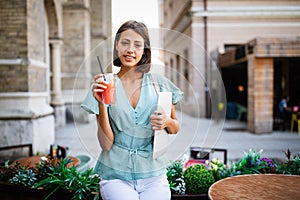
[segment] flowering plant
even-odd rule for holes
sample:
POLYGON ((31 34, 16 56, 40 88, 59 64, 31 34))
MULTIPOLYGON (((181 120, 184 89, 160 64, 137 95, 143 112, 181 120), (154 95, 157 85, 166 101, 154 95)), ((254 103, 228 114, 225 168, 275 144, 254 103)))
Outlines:
POLYGON ((233 175, 246 174, 255 174, 268 173, 272 173, 276 172, 276 165, 274 161, 268 158, 261 158, 261 153, 262 155, 263 149, 258 152, 254 151, 256 150, 248 149, 250 150, 244 154, 246 155, 237 162, 232 164, 231 168, 235 169, 233 170, 235 174, 233 175))
POLYGON ((206 163, 208 166, 209 164, 209 169, 212 171, 215 181, 217 181, 227 176, 227 175, 229 171, 229 169, 224 163, 220 162, 218 158, 213 158, 212 161, 207 160, 206 163))
POLYGON ((276 168, 277 164, 272 160, 269 158, 263 157, 265 158, 260 158, 259 163, 260 169, 258 170, 262 173, 276 173, 276 168))
POLYGON ((171 165, 167 167, 167 177, 171 191, 176 194, 184 194, 186 189, 183 175, 184 163, 183 161, 174 161, 171 165))
POLYGON ((288 160, 279 164, 273 160, 267 157, 262 157, 263 150, 257 151, 250 149, 246 152, 245 152, 243 157, 237 161, 230 164, 226 165, 215 158, 211 160, 207 160, 205 164, 201 164, 201 167, 199 164, 191 165, 185 170, 183 161, 176 161, 169 166, 167 174, 171 190, 177 194, 184 194, 185 192, 190 193, 200 192, 206 191, 207 188, 204 190, 197 186, 205 180, 207 184, 205 185, 211 185, 213 181, 217 181, 224 178, 238 175, 249 174, 256 174, 275 173, 296 175, 300 175, 300 154, 298 154, 293 157, 292 158, 290 150, 285 153, 288 160), (203 170, 206 166, 207 170, 203 170))
POLYGON ((286 158, 287 156, 287 161, 282 163, 282 164, 277 166, 277 169, 276 169, 278 173, 293 175, 300 175, 300 154, 295 155, 293 158, 292 158, 290 150, 288 149, 286 153, 285 151, 286 158))
POLYGON ((87 170, 83 172, 78 172, 75 166, 68 167, 67 165, 72 161, 66 157, 59 162, 55 161, 51 159, 44 160, 43 159, 41 163, 36 165, 36 167, 23 166, 17 162, 13 164, 9 165, 7 161, 4 166, 0 166, 0 181, 4 182, 8 182, 15 185, 25 186, 26 187, 40 189, 48 189, 51 191, 45 199, 51 198, 54 193, 60 189, 66 191, 72 191, 73 195, 73 199, 77 200, 86 199, 94 199, 95 194, 99 194, 99 187, 100 177, 93 174, 93 169, 87 170))

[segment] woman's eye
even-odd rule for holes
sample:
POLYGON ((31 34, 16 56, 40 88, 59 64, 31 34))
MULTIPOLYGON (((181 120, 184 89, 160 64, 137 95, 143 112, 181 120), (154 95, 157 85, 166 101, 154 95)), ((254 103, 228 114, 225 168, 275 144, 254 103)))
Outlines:
POLYGON ((137 48, 141 48, 143 46, 140 44, 136 44, 135 47, 137 48))
POLYGON ((121 42, 122 45, 128 45, 130 43, 126 42, 121 42))

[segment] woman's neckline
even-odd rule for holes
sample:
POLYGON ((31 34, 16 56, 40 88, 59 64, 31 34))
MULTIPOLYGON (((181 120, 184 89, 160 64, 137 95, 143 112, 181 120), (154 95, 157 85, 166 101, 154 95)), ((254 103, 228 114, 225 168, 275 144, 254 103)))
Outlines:
POLYGON ((127 96, 126 93, 125 89, 123 85, 123 83, 121 79, 118 75, 116 76, 120 83, 121 89, 122 87, 122 92, 125 98, 126 98, 126 102, 127 102, 131 109, 135 111, 138 108, 141 101, 141 98, 144 92, 143 93, 144 88, 143 90, 144 87, 143 87, 145 79, 146 78, 145 73, 142 73, 141 82, 141 86, 140 93, 136 106, 131 105, 130 101, 127 96))

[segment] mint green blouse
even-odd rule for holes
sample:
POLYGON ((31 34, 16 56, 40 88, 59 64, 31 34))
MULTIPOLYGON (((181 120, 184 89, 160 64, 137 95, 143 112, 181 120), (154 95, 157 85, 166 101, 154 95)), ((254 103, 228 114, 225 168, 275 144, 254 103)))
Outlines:
MULTIPOLYGON (((110 124, 114 134, 114 142, 111 149, 108 151, 102 151, 95 167, 95 171, 101 178, 109 180, 113 179, 130 180, 134 180, 158 176, 166 173, 166 165, 168 161, 165 156, 161 156, 155 159, 152 158, 153 138, 154 132, 151 127, 150 122, 150 115, 153 114, 157 107, 157 96, 150 72, 143 75, 141 92, 138 103, 135 110, 130 104, 123 88, 121 80, 115 74, 116 82, 116 99, 115 104, 107 106, 110 124)), ((155 74, 161 92, 172 92, 172 103, 176 104, 183 98, 183 92, 170 81, 161 75, 155 74)), ((92 91, 90 89, 81 107, 89 113, 94 114, 99 114, 98 103, 92 95, 92 91)))

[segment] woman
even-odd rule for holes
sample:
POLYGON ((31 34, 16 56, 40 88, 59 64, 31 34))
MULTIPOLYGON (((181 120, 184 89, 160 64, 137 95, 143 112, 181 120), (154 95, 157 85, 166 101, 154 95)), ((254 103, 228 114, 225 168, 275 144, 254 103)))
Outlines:
POLYGON ((172 92, 172 104, 171 117, 167 116, 162 112, 156 111, 157 105, 157 95, 151 74, 148 73, 151 65, 151 54, 149 34, 146 26, 142 23, 134 21, 127 21, 118 30, 115 38, 113 55, 114 59, 114 65, 120 67, 120 71, 115 76, 115 82, 116 88, 115 93, 116 99, 115 103, 107 106, 103 104, 99 94, 107 88, 104 83, 103 74, 99 74, 94 77, 93 89, 90 91, 82 105, 85 110, 91 113, 95 113, 98 126, 98 139, 102 150, 99 159, 95 168, 95 172, 99 174, 101 178, 100 187, 101 195, 104 200, 110 199, 115 200, 125 199, 132 200, 163 200, 170 199, 170 190, 166 175, 166 160, 163 155, 155 159, 152 158, 153 138, 154 131, 165 129, 168 133, 173 134, 177 133, 179 129, 179 124, 177 120, 174 105, 181 100, 183 93, 171 82, 162 76, 156 75, 160 91, 167 91, 172 92))

